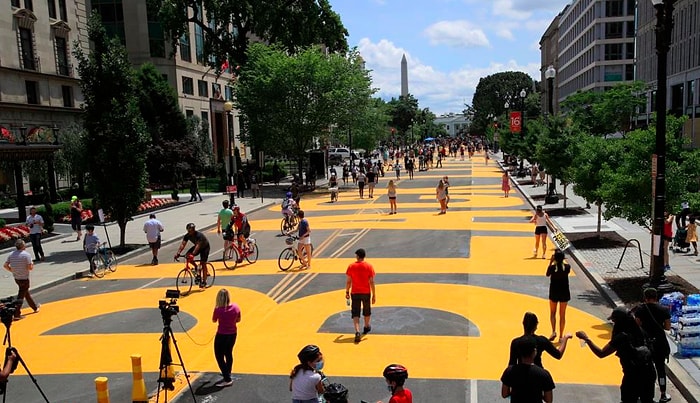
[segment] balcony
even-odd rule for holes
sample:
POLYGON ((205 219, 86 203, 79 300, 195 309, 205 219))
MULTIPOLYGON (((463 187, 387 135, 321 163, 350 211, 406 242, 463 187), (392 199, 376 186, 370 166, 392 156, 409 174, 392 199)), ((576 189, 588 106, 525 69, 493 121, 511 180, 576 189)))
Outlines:
POLYGON ((63 76, 69 77, 73 77, 73 68, 72 64, 68 63, 65 63, 57 62, 56 67, 57 74, 63 76))
POLYGON ((40 58, 38 57, 24 57, 20 60, 22 60, 22 68, 26 70, 31 70, 35 71, 40 72, 40 58))

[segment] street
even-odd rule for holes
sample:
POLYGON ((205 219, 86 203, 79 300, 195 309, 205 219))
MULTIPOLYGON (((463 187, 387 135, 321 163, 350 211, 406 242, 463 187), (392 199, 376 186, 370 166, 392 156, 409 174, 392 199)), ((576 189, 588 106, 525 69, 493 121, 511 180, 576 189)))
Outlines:
MULTIPOLYGON (((388 401, 389 394, 381 374, 387 364, 397 362, 409 368, 407 383, 417 402, 500 402, 500 376, 507 365, 510 340, 522 334, 522 316, 527 310, 538 314, 540 335, 549 335, 547 260, 532 257, 533 240, 532 208, 515 192, 503 198, 500 168, 477 154, 471 161, 444 160, 444 168, 417 173, 412 181, 403 173, 397 184, 398 215, 390 215, 385 186, 395 175, 388 170, 375 189, 375 197, 360 199, 355 187, 341 185, 340 201, 330 204, 328 194, 315 194, 302 198, 301 205, 310 223, 315 251, 311 269, 281 272, 276 259, 286 246, 279 229, 281 217, 279 203, 251 214, 252 235, 257 241, 261 256, 256 264, 239 264, 237 270, 226 270, 221 262, 222 242, 213 227, 205 232, 212 245, 211 259, 216 269, 216 281, 212 288, 194 292, 177 300, 180 311, 171 324, 186 369, 190 374, 197 401, 285 402, 290 400, 288 373, 297 362, 296 354, 305 344, 317 344, 325 356, 325 374, 349 388, 351 401, 388 401), (355 344, 351 317, 344 297, 345 271, 357 248, 364 248, 376 272, 377 300, 372 316, 372 331, 355 344), (221 390, 213 386, 221 378, 212 352, 216 325, 210 320, 218 288, 227 287, 243 312, 234 353, 234 385, 221 390), (451 201, 446 215, 440 215, 434 188, 443 175, 449 176, 451 201)), ((70 281, 34 294, 42 309, 11 325, 12 341, 51 402, 95 401, 94 377, 108 376, 112 402, 131 401, 131 354, 141 354, 147 392, 156 390, 163 323, 159 306, 167 289, 175 289, 175 277, 184 264, 171 261, 179 242, 162 247, 159 266, 151 266, 149 250, 120 262, 117 272, 103 278, 70 281)), ((560 362, 545 354, 543 364, 555 380, 554 402, 619 402, 620 365, 616 356, 598 359, 574 337, 560 362)), ((571 299, 567 313, 566 333, 584 329, 599 347, 608 342, 611 327, 605 320, 611 309, 585 275, 575 266, 570 277, 571 299)), ((7 384, 7 401, 28 403, 44 401, 21 366, 7 384)), ((168 401, 191 402, 192 397, 185 384, 185 390, 168 401)), ((668 389, 675 402, 685 402, 672 384, 668 389)), ((554 251, 550 241, 547 257, 554 251)))

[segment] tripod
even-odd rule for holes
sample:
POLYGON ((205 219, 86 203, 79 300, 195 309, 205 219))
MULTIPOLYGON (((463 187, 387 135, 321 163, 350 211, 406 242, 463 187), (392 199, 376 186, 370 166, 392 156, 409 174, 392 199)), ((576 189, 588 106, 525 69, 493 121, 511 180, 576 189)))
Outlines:
POLYGON ((194 402, 196 403, 196 397, 178 347, 171 326, 173 312, 171 307, 161 308, 161 312, 164 325, 163 332, 160 339, 161 343, 161 347, 159 371, 158 386, 156 397, 156 403, 159 401, 161 386, 165 392, 164 399, 165 403, 167 403, 167 394, 168 390, 175 390, 173 374, 169 374, 169 366, 173 364, 172 356, 170 348, 170 341, 171 339, 179 360, 179 366, 181 366, 194 402))
MULTIPOLYGON (((6 357, 7 361, 9 354, 14 353, 16 357, 16 360, 12 368, 10 373, 14 373, 18 362, 20 363, 34 384, 46 403, 50 402, 38 384, 37 380, 32 374, 16 348, 12 347, 10 329, 13 319, 13 312, 3 311, 0 314, 0 319, 6 328, 5 336, 3 341, 3 345, 7 344, 6 357)), ((7 395, 6 388, 7 390, 7 380, 3 381, 0 381, 0 391, 3 395, 3 403, 5 403, 7 395)))

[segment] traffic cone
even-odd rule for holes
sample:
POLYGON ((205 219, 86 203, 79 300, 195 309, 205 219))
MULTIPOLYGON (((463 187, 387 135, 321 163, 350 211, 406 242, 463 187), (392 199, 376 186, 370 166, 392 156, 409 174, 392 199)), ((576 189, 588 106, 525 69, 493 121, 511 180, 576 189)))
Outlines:
POLYGON ((141 361, 141 355, 135 354, 131 355, 132 369, 133 380, 132 395, 132 403, 145 403, 149 402, 142 370, 141 361))
POLYGON ((97 403, 110 403, 109 393, 108 386, 108 377, 98 377, 94 379, 97 395, 97 403))

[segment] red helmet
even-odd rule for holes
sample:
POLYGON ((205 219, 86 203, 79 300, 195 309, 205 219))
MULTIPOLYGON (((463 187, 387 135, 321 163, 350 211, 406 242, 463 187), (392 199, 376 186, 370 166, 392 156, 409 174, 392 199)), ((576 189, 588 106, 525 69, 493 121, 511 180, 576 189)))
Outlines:
POLYGON ((408 377, 408 373, 407 369, 403 366, 399 364, 391 364, 385 368, 383 372, 383 375, 387 380, 397 382, 405 381, 408 377))

